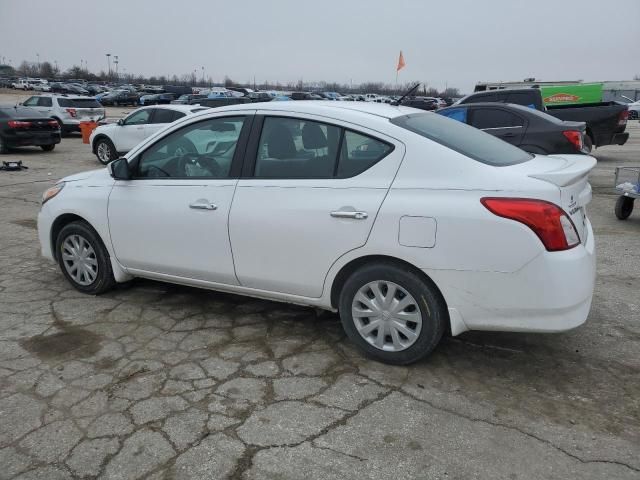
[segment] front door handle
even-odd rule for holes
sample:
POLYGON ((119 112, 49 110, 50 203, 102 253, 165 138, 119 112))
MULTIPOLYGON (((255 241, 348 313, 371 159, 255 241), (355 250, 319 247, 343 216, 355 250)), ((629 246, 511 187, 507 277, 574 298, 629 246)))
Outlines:
POLYGON ((338 211, 334 211, 330 213, 331 216, 337 218, 348 218, 362 220, 368 218, 368 213, 361 211, 344 211, 340 210, 338 211))
POLYGON ((216 205, 205 200, 199 200, 197 201, 192 203, 188 206, 192 209, 209 210, 215 210, 219 207, 216 205))

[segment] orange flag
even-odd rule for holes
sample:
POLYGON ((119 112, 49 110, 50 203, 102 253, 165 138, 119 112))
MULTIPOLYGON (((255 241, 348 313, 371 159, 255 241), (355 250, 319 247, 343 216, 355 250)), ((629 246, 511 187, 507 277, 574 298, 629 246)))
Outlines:
POLYGON ((397 71, 398 71, 405 67, 405 62, 402 51, 400 51, 397 67, 397 71))

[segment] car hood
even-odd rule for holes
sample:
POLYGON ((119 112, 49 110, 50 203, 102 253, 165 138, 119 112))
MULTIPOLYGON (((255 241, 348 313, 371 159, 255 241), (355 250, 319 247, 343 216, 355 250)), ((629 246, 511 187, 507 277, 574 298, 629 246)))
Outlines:
POLYGON ((60 181, 69 182, 80 182, 84 185, 89 186, 94 186, 109 185, 113 183, 113 179, 110 175, 107 169, 103 167, 99 169, 82 172, 65 177, 60 181))

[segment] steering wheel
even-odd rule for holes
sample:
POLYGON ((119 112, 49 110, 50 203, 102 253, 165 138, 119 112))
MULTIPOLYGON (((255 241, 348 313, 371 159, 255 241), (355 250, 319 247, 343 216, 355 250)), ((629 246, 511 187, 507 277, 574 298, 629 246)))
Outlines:
POLYGON ((210 176, 215 177, 221 176, 221 167, 215 158, 196 154, 185 154, 178 158, 177 168, 185 177, 189 177, 187 169, 189 163, 197 163, 200 168, 208 170, 210 176))

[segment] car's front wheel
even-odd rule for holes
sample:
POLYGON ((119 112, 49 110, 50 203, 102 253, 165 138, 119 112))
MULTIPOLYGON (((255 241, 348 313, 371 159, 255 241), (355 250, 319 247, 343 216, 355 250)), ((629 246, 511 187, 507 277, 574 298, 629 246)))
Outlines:
POLYGON ((95 230, 86 223, 81 221, 77 221, 68 224, 61 229, 56 240, 56 258, 65 277, 76 289, 84 293, 97 295, 109 290, 115 285, 109 254, 95 230))
POLYGON ((343 326, 349 338, 370 357, 386 363, 402 365, 412 363, 431 353, 439 342, 446 329, 447 315, 446 303, 433 283, 410 270, 391 263, 366 265, 352 274, 343 286, 339 302, 339 311, 343 326))
POLYGON ((113 144, 109 139, 105 138, 101 138, 97 140, 95 148, 97 158, 101 163, 105 165, 117 158, 117 153, 115 148, 113 144))
POLYGON ((46 152, 53 151, 55 147, 55 144, 50 144, 52 145, 41 145, 41 149, 46 152))

